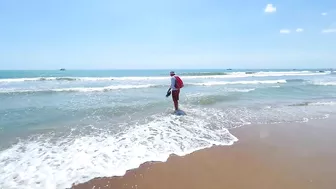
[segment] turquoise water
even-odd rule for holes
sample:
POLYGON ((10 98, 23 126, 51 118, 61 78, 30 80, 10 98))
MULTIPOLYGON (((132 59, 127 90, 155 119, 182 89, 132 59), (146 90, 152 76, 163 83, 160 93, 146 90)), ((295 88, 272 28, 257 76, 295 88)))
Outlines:
POLYGON ((165 97, 170 81, 169 70, 91 70, 79 71, 68 70, 64 71, 0 71, 0 168, 0 188, 63 188, 70 187, 72 183, 83 182, 95 177, 125 174, 126 170, 136 167, 143 162, 152 160, 165 161, 170 153, 181 155, 216 144, 231 145, 238 139, 230 133, 231 129, 249 124, 263 124, 304 122, 314 119, 326 119, 336 112, 336 74, 329 70, 175 70, 185 83, 180 95, 180 107, 188 114, 184 116, 172 116, 173 104, 170 98, 165 97))

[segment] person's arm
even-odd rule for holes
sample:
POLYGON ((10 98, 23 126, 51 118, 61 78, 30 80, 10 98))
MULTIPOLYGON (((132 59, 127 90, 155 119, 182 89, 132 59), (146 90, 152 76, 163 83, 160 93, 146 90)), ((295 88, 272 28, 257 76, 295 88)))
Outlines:
POLYGON ((169 96, 172 89, 175 85, 175 79, 173 76, 171 79, 171 84, 167 92, 166 97, 168 97, 169 96))

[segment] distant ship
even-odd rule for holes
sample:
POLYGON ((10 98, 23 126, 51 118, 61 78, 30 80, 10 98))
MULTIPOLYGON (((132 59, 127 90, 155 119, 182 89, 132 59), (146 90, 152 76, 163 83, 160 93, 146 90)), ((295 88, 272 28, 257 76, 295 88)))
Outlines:
POLYGON ((61 68, 60 71, 65 71, 65 68, 61 68))

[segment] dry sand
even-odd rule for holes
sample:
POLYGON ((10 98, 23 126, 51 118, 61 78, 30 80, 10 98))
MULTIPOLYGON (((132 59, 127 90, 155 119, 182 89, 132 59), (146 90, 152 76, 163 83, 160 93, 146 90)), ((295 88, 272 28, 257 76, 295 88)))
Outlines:
POLYGON ((336 123, 335 119, 309 121, 308 123, 265 125, 255 125, 245 126, 231 131, 234 135, 238 137, 239 141, 231 146, 217 146, 197 151, 185 156, 181 157, 173 155, 165 162, 148 162, 142 165, 137 169, 128 171, 123 177, 100 178, 96 178, 86 183, 80 184, 73 186, 74 189, 103 189, 107 188, 122 189, 226 189, 336 189, 336 123))

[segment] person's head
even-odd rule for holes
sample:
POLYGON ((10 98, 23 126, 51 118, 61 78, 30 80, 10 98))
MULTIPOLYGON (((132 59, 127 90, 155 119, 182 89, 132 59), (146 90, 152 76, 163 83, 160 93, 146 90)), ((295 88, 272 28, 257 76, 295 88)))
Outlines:
POLYGON ((170 76, 174 76, 175 74, 175 72, 174 71, 170 71, 170 76))

